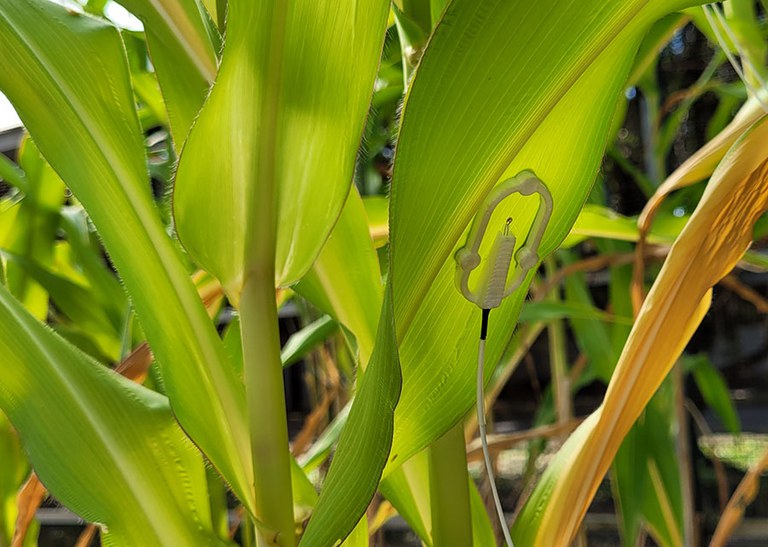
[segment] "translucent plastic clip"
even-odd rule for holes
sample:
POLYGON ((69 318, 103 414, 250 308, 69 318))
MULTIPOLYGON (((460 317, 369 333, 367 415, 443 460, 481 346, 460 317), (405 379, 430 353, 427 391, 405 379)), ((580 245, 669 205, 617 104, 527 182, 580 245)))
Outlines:
POLYGON ((456 252, 455 259, 457 263, 456 282, 459 290, 469 301, 474 303, 482 309, 491 309, 499 306, 501 301, 521 285, 529 271, 539 263, 538 249, 552 213, 553 203, 552 197, 546 185, 530 170, 525 170, 514 177, 499 184, 487 196, 474 220, 469 232, 466 245, 456 252), (485 261, 488 265, 473 291, 470 287, 470 275, 481 263, 479 249, 494 210, 506 197, 514 193, 518 193, 524 196, 538 194, 540 198, 539 208, 525 240, 520 248, 515 253, 516 237, 509 232, 510 218, 497 236, 485 261), (514 259, 515 268, 511 278, 508 272, 514 259))

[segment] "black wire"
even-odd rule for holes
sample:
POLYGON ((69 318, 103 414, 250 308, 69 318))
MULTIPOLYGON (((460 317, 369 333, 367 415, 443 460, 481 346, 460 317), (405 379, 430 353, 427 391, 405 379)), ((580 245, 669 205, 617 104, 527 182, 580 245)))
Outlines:
POLYGON ((482 340, 486 340, 488 328, 488 324, 490 309, 482 309, 482 320, 480 338, 482 340))

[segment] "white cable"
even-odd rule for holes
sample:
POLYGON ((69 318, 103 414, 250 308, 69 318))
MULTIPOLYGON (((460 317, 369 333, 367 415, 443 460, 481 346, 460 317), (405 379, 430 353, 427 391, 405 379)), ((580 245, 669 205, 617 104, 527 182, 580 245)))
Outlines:
POLYGON ((486 469, 499 519, 506 543, 508 547, 514 547, 504 514, 497 488, 487 440, 484 401, 484 369, 485 339, 480 339, 479 344, 477 374, 477 397, 476 395, 478 425, 486 469))
POLYGON ((487 195, 472 224, 465 245, 455 253, 456 267, 455 279, 458 290, 470 302, 482 309, 482 322, 478 358, 476 397, 478 425, 486 469, 494 499, 496 509, 507 547, 514 547, 498 493, 487 441, 484 402, 484 356, 490 310, 499 307, 503 299, 511 294, 521 286, 530 270, 538 266, 539 260, 538 251, 553 210, 553 199, 546 185, 530 170, 525 170, 517 175, 500 183, 487 195), (470 275, 483 261, 479 251, 495 208, 507 197, 514 193, 529 196, 535 194, 539 195, 539 207, 522 245, 515 251, 517 239, 510 231, 511 217, 507 218, 502 229, 495 238, 486 260, 486 268, 481 280, 474 289, 470 287, 470 275), (510 267, 515 264, 510 280, 510 267))

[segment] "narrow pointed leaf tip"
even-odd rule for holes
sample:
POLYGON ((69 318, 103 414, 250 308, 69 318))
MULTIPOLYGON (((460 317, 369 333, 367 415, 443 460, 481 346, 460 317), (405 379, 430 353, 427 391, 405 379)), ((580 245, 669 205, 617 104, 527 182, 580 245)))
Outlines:
POLYGON ((571 541, 597 489, 623 439, 681 353, 709 308, 712 287, 733 268, 750 245, 754 223, 768 208, 768 160, 764 144, 768 138, 768 118, 761 118, 729 151, 715 171, 695 212, 675 243, 640 312, 622 353, 601 407, 575 431, 550 465, 518 517, 513 536, 517 545, 557 545, 571 541))

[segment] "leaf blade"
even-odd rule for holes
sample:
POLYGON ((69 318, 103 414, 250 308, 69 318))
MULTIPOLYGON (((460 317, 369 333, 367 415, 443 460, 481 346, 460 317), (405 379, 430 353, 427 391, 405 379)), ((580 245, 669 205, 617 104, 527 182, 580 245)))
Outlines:
POLYGON ((341 210, 352 179, 355 155, 362 131, 386 24, 387 3, 381 0, 363 0, 358 7, 351 5, 335 10, 329 1, 282 8, 273 14, 269 3, 230 2, 228 33, 217 81, 182 151, 176 182, 174 206, 181 240, 198 262, 221 280, 231 298, 237 302, 243 279, 266 260, 270 243, 250 238, 252 233, 276 233, 275 252, 276 284, 283 286, 294 283, 309 270, 341 210), (231 144, 231 150, 207 158, 211 134, 231 144), (326 183, 318 185, 314 178, 322 171, 326 183), (224 185, 210 185, 210 180, 226 180, 224 185), (218 214, 209 214, 213 203, 218 214), (208 219, 205 226, 199 225, 199 219, 208 219), (292 159, 297 155, 303 158, 300 163, 292 159))
POLYGON ((105 525, 106 540, 118 545, 145 544, 220 545, 211 530, 204 470, 199 454, 177 425, 165 398, 119 377, 72 347, 36 321, 0 285, 0 347, 4 355, 0 380, 0 404, 18 430, 35 468, 46 487, 69 507, 89 520, 105 525), (93 481, 112 486, 107 489, 90 488, 93 481))
POLYGON ((162 366, 176 417, 247 505, 251 499, 246 462, 251 460, 245 429, 243 388, 229 366, 227 357, 175 247, 157 216, 150 194, 141 132, 136 116, 123 45, 115 28, 89 17, 70 13, 61 7, 39 0, 21 3, 4 0, 0 4, 0 31, 5 39, 0 44, 0 88, 9 97, 44 156, 87 209, 128 290, 158 362, 162 366), (59 44, 68 43, 67 52, 59 44))

